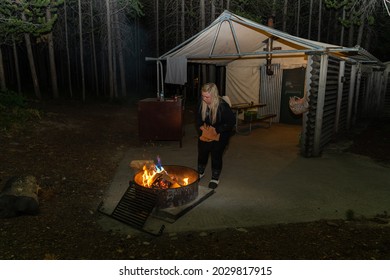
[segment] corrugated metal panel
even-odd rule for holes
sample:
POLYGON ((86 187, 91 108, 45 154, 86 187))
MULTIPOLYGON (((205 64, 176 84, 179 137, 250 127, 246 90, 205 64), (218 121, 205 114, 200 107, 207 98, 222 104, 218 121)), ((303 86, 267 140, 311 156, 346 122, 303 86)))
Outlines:
POLYGON ((322 120, 322 127, 320 145, 321 151, 332 139, 334 134, 335 128, 336 115, 337 105, 338 81, 339 64, 339 60, 329 56, 328 64, 326 84, 325 97, 324 108, 322 120))
POLYGON ((305 141, 301 147, 301 154, 307 157, 312 157, 314 152, 314 143, 316 124, 317 99, 318 97, 319 76, 320 68, 320 62, 321 60, 319 55, 311 55, 308 60, 309 66, 311 70, 310 71, 311 77, 310 81, 309 98, 309 110, 306 115, 306 121, 304 134, 304 141, 305 141))
POLYGON ((282 74, 283 72, 279 64, 271 64, 271 70, 273 71, 273 75, 267 75, 266 70, 266 66, 261 66, 260 73, 261 73, 260 82, 260 103, 265 103, 268 105, 259 109, 259 115, 274 114, 278 115, 272 120, 275 122, 279 122, 280 116, 281 91, 282 83, 282 74))
POLYGON ((387 72, 385 72, 385 79, 387 86, 386 84, 386 89, 384 103, 383 117, 388 118, 390 118, 390 74, 387 72))

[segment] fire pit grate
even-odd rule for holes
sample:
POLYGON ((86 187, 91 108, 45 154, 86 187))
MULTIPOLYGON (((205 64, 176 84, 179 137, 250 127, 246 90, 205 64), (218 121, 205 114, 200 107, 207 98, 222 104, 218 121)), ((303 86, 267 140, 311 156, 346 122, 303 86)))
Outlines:
POLYGON ((121 199, 111 215, 111 217, 129 225, 139 229, 143 229, 146 221, 153 210, 157 202, 157 194, 148 191, 144 191, 141 189, 137 189, 131 186, 129 187, 121 199))

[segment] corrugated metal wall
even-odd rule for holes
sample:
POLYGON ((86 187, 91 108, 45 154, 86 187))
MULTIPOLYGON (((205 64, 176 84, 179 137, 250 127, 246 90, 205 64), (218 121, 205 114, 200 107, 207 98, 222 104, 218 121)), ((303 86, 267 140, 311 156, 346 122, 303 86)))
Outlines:
POLYGON ((308 63, 308 67, 310 67, 311 80, 309 84, 308 94, 309 100, 309 110, 306 114, 306 123, 304 126, 305 130, 303 131, 304 135, 302 144, 301 149, 301 154, 307 157, 311 157, 314 152, 314 142, 315 134, 317 106, 318 92, 319 79, 320 67, 320 56, 309 56, 308 63))
POLYGON ((272 120, 279 123, 280 115, 281 91, 283 70, 281 69, 280 64, 271 64, 271 70, 273 71, 273 75, 266 75, 266 66, 261 66, 260 71, 260 103, 264 103, 268 105, 259 109, 258 114, 261 115, 270 114, 274 114, 278 115, 272 120))
POLYGON ((305 118, 306 122, 304 126, 304 135, 301 150, 302 155, 308 157, 319 156, 327 144, 332 141, 337 132, 343 131, 347 129, 348 117, 348 111, 351 107, 350 93, 351 73, 351 64, 346 63, 345 68, 341 67, 340 60, 331 56, 321 57, 321 55, 313 55, 309 57, 309 63, 311 78, 309 84, 309 101, 310 109, 305 118), (324 58, 328 60, 324 64, 324 58), (321 78, 324 81, 322 85, 321 78), (338 89, 341 85, 342 89, 338 89))
POLYGON ((304 118, 303 133, 301 148, 301 155, 308 157, 319 156, 326 145, 334 139, 338 133, 342 133, 351 128, 355 121, 365 117, 378 116, 383 110, 386 98, 384 91, 384 72, 381 71, 363 70, 361 64, 353 64, 325 54, 314 54, 308 56, 308 70, 310 71, 308 95, 310 107, 304 118))
POLYGON ((320 149, 322 150, 324 146, 330 142, 334 133, 337 107, 338 80, 339 70, 339 61, 329 56, 328 64, 326 84, 325 94, 324 109, 323 107, 322 125, 321 138, 320 149))
POLYGON ((386 86, 385 93, 384 104, 383 117, 388 118, 390 119, 390 74, 389 72, 385 72, 385 82, 386 86))

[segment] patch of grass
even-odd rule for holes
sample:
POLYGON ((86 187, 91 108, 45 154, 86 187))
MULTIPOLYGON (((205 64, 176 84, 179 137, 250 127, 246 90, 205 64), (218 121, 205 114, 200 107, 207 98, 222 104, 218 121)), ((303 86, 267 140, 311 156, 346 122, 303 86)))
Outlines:
POLYGON ((38 110, 29 107, 26 98, 23 96, 11 91, 4 92, 0 92, 0 131, 5 132, 12 130, 18 129, 23 127, 30 122, 38 120, 41 118, 41 112, 38 110))

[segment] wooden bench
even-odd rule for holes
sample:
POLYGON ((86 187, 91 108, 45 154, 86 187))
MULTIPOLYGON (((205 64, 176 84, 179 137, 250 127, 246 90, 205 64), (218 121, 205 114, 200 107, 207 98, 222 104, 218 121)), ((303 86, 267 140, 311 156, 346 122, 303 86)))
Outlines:
POLYGON ((252 130, 252 124, 260 123, 263 122, 268 121, 267 129, 268 128, 270 128, 272 124, 272 119, 278 115, 275 114, 267 114, 263 115, 257 116, 255 118, 245 119, 240 121, 240 124, 249 124, 249 129, 244 131, 239 131, 238 129, 238 125, 236 128, 236 132, 239 134, 249 134, 252 130))

